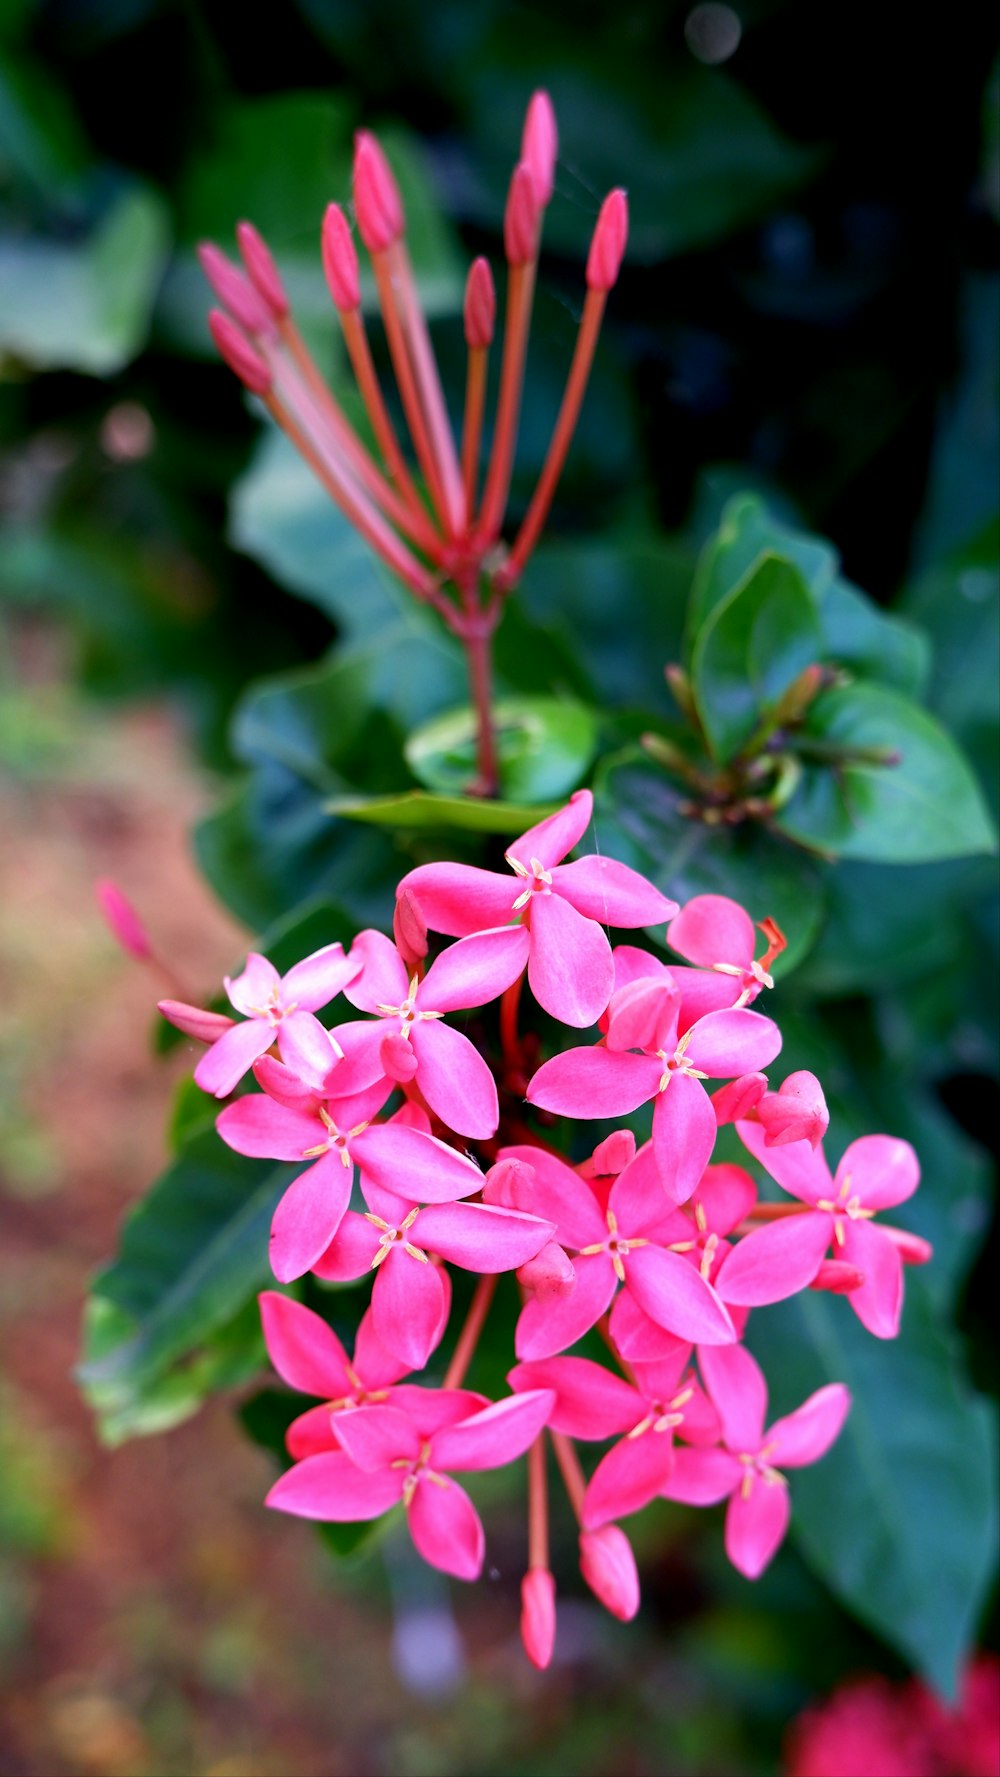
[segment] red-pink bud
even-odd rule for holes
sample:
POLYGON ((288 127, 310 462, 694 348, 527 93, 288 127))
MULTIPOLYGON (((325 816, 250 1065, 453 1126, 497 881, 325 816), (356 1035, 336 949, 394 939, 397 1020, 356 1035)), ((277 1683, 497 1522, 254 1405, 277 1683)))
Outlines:
POLYGON ((628 210, 626 192, 617 187, 604 199, 592 239, 587 262, 586 277, 588 288, 608 292, 617 281, 627 241, 628 223, 628 210))
POLYGON ((767 1077, 761 1073, 751 1073, 739 1077, 711 1095, 711 1102, 715 1111, 717 1123, 721 1125, 745 1119, 753 1114, 768 1089, 767 1077))
POLYGON ((405 226, 402 204, 397 184, 382 148, 370 132, 360 131, 356 133, 353 178, 354 199, 359 230, 366 248, 372 253, 383 251, 402 235, 405 226))
POLYGON ((819 1145, 829 1125, 829 1113, 821 1085, 813 1074, 803 1070, 788 1076, 776 1092, 767 1091, 756 1106, 756 1115, 765 1131, 765 1145, 770 1147, 807 1139, 814 1149, 819 1145))
POLYGON ((254 286, 276 320, 281 320, 289 311, 289 300, 272 254, 260 233, 250 221, 242 221, 237 225, 236 236, 245 268, 254 286))
POLYGON ((603 1605, 620 1620, 629 1621, 637 1612, 640 1600, 639 1578, 631 1546, 625 1534, 617 1525, 607 1524, 596 1530, 582 1532, 579 1539, 581 1573, 585 1581, 603 1605))
POLYGON ((630 1130, 622 1129, 614 1132, 606 1138, 595 1148, 592 1158, 593 1173, 596 1178, 616 1175, 623 1171, 635 1156, 636 1146, 634 1134, 630 1130))
POLYGON ((413 1079, 418 1069, 418 1060, 407 1037, 402 1032, 392 1032, 384 1037, 380 1045, 380 1059, 384 1074, 402 1085, 413 1079))
POLYGON ((540 1670, 545 1670, 550 1663, 554 1645, 556 1623, 555 1604, 556 1593, 554 1576, 547 1568, 532 1567, 528 1570, 522 1579, 521 1590, 522 1607, 520 1625, 522 1641, 529 1660, 540 1670))
POLYGON ((489 347, 493 340, 496 310, 496 300, 494 283, 489 264, 484 257, 478 257, 473 262, 469 271, 466 287, 464 305, 464 322, 466 343, 470 349, 481 349, 489 347))
POLYGON ((198 258, 209 285, 236 322, 249 333, 269 337, 274 334, 274 321, 270 310, 259 293, 240 268, 232 264, 214 243, 204 242, 197 247, 198 258))
POLYGON ((879 1222, 879 1229, 892 1240, 905 1264, 927 1264, 933 1256, 933 1247, 931 1243, 917 1235, 897 1227, 879 1222))
POLYGON ((208 318, 210 331, 220 355, 231 369, 252 392, 263 395, 270 390, 272 379, 268 366, 230 316, 214 308, 208 318))
POLYGON ((861 1287, 865 1281, 865 1274, 855 1266, 845 1261, 833 1259, 826 1259, 821 1263, 817 1273, 809 1285, 810 1289, 838 1294, 849 1293, 861 1287))
POLYGON ((353 238, 346 216, 338 204, 330 203, 325 213, 321 237, 323 267, 334 304, 341 314, 353 313, 359 308, 361 299, 358 258, 353 238))
POLYGON ((509 188, 504 218, 504 241, 506 258, 511 266, 522 266, 534 259, 537 249, 540 208, 531 167, 523 160, 514 170, 509 188))
POLYGON ((533 95, 528 106, 521 142, 521 159, 529 165, 534 182, 537 201, 542 208, 549 203, 553 192, 555 167, 558 150, 558 138, 556 120, 551 100, 545 90, 538 90, 533 95))
POLYGON ((121 947, 134 958, 141 961, 150 959, 153 954, 152 943, 146 928, 137 911, 116 884, 111 879, 99 879, 95 884, 95 891, 100 909, 111 932, 121 947))
POLYGON ((484 1201, 495 1206, 511 1209, 530 1211, 530 1198, 536 1175, 535 1169, 530 1163, 511 1157, 497 1161, 486 1173, 482 1189, 482 1196, 484 1201))
POLYGON ((555 1242, 548 1242, 535 1257, 523 1264, 516 1272, 517 1281, 541 1300, 562 1298, 570 1294, 576 1283, 575 1268, 563 1248, 555 1242))
POLYGON ((404 887, 397 897, 393 919, 394 938, 407 969, 412 971, 427 954, 428 948, 427 926, 416 898, 410 889, 404 887))
POLYGON ((227 1016, 181 1002, 167 999, 158 1002, 158 1009, 169 1022, 186 1035, 208 1044, 212 1044, 235 1024, 235 1020, 227 1016))

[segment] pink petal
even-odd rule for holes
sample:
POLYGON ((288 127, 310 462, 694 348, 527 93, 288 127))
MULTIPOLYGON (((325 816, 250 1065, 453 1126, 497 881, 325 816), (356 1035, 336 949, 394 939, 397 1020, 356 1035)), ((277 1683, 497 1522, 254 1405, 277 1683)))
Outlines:
MULTIPOLYGON (((394 1089, 392 1081, 382 1078, 366 1088, 361 1088, 348 1094, 337 1085, 335 1074, 334 1079, 334 1090, 327 1099, 327 1107, 339 1130, 348 1132, 375 1117, 382 1108, 394 1089)), ((390 1122, 395 1123, 398 1118, 391 1118, 390 1122)))
MULTIPOLYGON (((633 1366, 636 1384, 646 1405, 667 1401, 678 1391, 693 1350, 689 1343, 677 1341, 669 1352, 658 1360, 639 1362, 633 1366)), ((687 1382, 693 1385, 693 1373, 688 1371, 687 1382)))
POLYGON ((283 1003, 287 1005, 295 1004, 305 1012, 314 1012, 328 1004, 358 975, 362 960, 355 954, 345 955, 342 944, 335 942, 323 947, 293 966, 283 979, 281 991, 283 1003))
POLYGON ((400 1249, 392 1251, 378 1269, 372 1295, 372 1307, 376 1333, 385 1347, 412 1371, 422 1370, 442 1336, 448 1300, 440 1269, 432 1263, 416 1260, 400 1249))
POLYGON ((482 1524, 469 1497, 457 1483, 449 1479, 443 1487, 425 1478, 418 1484, 407 1510, 408 1527, 417 1551, 429 1564, 458 1579, 472 1581, 478 1578, 483 1566, 485 1542, 482 1524))
POLYGON ((817 1200, 834 1196, 833 1181, 821 1147, 814 1149, 805 1141, 777 1147, 767 1145, 765 1129, 756 1121, 737 1121, 736 1130, 744 1145, 783 1189, 806 1203, 815 1205, 817 1200))
POLYGON ((553 1225, 532 1216, 484 1204, 451 1203, 430 1206, 421 1210, 413 1229, 413 1240, 420 1246, 467 1270, 483 1274, 495 1274, 515 1269, 537 1253, 553 1233, 553 1225))
POLYGON ((815 1149, 825 1134, 829 1123, 829 1113, 820 1082, 809 1071, 801 1070, 786 1077, 777 1092, 765 1092, 756 1106, 757 1115, 771 1146, 783 1146, 798 1140, 808 1140, 815 1149))
POLYGON ((552 1016, 576 1029, 594 1024, 607 1007, 613 989, 614 971, 609 942, 600 926, 582 916, 557 893, 533 895, 530 909, 531 942, 528 969, 529 984, 537 1002, 552 1016))
POLYGON ((551 1058, 533 1076, 526 1095, 529 1103, 564 1115, 600 1118, 626 1115, 637 1109, 656 1093, 662 1065, 656 1058, 626 1054, 612 1054, 602 1044, 591 1047, 573 1048, 551 1058))
POLYGON ((171 999, 164 999, 157 1002, 158 1009, 169 1022, 186 1035, 207 1044, 215 1043, 221 1036, 234 1027, 234 1021, 227 1016, 171 999))
POLYGON ((272 1364, 284 1381, 304 1393, 334 1399, 350 1392, 347 1354, 333 1330, 319 1315, 279 1292, 265 1291, 258 1296, 265 1342, 272 1364))
POLYGON ((864 1273, 865 1282, 848 1296, 852 1307, 867 1330, 878 1338, 894 1338, 899 1332, 904 1290, 902 1256, 898 1248, 886 1232, 868 1222, 845 1220, 845 1239, 842 1251, 844 1257, 864 1273))
POLYGON ((849 1195, 858 1195, 863 1206, 873 1209, 889 1208, 905 1201, 916 1191, 920 1179, 919 1162, 911 1145, 903 1140, 882 1135, 864 1136, 849 1145, 842 1157, 835 1175, 835 1187, 838 1192, 844 1181, 850 1179, 849 1195))
POLYGON ((382 1057, 382 1047, 389 1025, 385 1019, 350 1021, 338 1026, 331 1033, 343 1053, 343 1059, 337 1063, 331 1082, 337 1091, 351 1094, 364 1092, 382 1079, 385 1073, 382 1057))
POLYGON ((527 964, 530 938, 525 927, 505 925, 493 930, 478 932, 445 949, 433 964, 417 991, 416 1002, 419 1009, 446 1012, 485 1005, 497 998, 520 976, 527 964))
POLYGON ((745 1471, 737 1457, 721 1449, 676 1448, 673 1471, 661 1491, 661 1497, 696 1506, 710 1506, 718 1503, 739 1487, 745 1471))
POLYGON ((694 897, 685 905, 668 929, 667 940, 671 948, 691 962, 709 968, 720 962, 747 967, 753 960, 756 938, 753 920, 739 904, 724 896, 707 894, 694 897))
POLYGON ((678 907, 637 872, 614 859, 593 855, 553 869, 553 887, 583 915, 603 925, 625 928, 655 925, 670 919, 678 907))
POLYGON ((272 1218, 269 1254, 272 1269, 279 1282, 289 1282, 305 1274, 323 1255, 337 1231, 350 1199, 353 1169, 342 1165, 339 1155, 331 1153, 323 1156, 294 1180, 282 1197, 272 1218))
POLYGON ((234 978, 224 977, 224 983, 228 997, 237 1010, 249 1017, 257 1017, 280 990, 280 977, 271 963, 259 953, 249 953, 244 971, 234 978))
POLYGON ((428 927, 435 931, 454 936, 464 936, 506 924, 513 918, 513 904, 521 891, 521 879, 456 863, 442 862, 419 866, 404 877, 397 891, 397 897, 405 888, 411 892, 428 927))
POLYGON ((508 848, 506 856, 517 858, 526 868, 530 868, 532 858, 537 858, 544 868, 551 869, 578 844, 592 819, 593 799, 590 790, 581 790, 574 793, 563 808, 528 830, 508 848))
POLYGON ((266 1021, 253 1019, 246 1022, 232 1025, 208 1050, 200 1059, 194 1071, 195 1083, 205 1091, 219 1098, 227 1097, 259 1057, 271 1046, 276 1033, 266 1021))
POLYGON ((547 1422, 556 1398, 552 1390, 544 1388, 512 1395, 434 1434, 431 1443, 430 1462, 435 1468, 449 1472, 492 1469, 504 1466, 524 1454, 547 1422))
POLYGON ((740 979, 724 973, 687 967, 674 964, 670 969, 680 995, 680 1009, 678 1023, 679 1034, 683 1035, 694 1024, 713 1012, 733 1008, 742 990, 740 979))
POLYGON ((280 1105, 267 1096, 253 1093, 225 1107, 215 1122, 218 1133, 230 1148, 242 1155, 290 1161, 301 1161, 307 1149, 325 1139, 326 1130, 318 1118, 280 1105))
POLYGON ((576 1284, 568 1296, 543 1300, 534 1299, 526 1303, 517 1322, 515 1345, 517 1357, 523 1361, 550 1357, 565 1350, 583 1336, 597 1321, 610 1303, 616 1287, 616 1278, 610 1261, 605 1254, 576 1260, 576 1284))
POLYGON ((549 1239, 536 1254, 516 1269, 517 1281, 527 1290, 534 1293, 539 1299, 566 1297, 575 1286, 576 1274, 573 1264, 563 1247, 549 1239))
POLYGON ((326 1249, 315 1261, 311 1268, 315 1275, 327 1281, 344 1282, 355 1280, 368 1272, 379 1247, 379 1234, 366 1217, 348 1209, 340 1222, 335 1236, 326 1249))
POLYGON ((665 976, 660 979, 645 977, 615 990, 602 1023, 606 1025, 606 1045, 610 1052, 622 1052, 636 1048, 657 1055, 661 1049, 671 1053, 676 1046, 680 996, 670 979, 665 976))
POLYGON ((390 1123, 367 1128, 352 1141, 351 1149, 368 1177, 385 1188, 407 1196, 411 1201, 430 1203, 447 1202, 470 1195, 481 1187, 483 1176, 476 1165, 443 1142, 416 1129, 390 1123))
POLYGON ((692 1065, 713 1078, 733 1077, 765 1068, 781 1049, 781 1034, 773 1021, 745 1007, 708 1013, 694 1025, 685 1053, 692 1065))
POLYGON ((659 1237, 660 1231, 669 1229, 679 1213, 672 1206, 663 1189, 653 1142, 648 1142, 639 1149, 634 1158, 618 1176, 609 1193, 608 1208, 616 1218, 620 1232, 629 1237, 659 1237))
POLYGON ((420 1089, 432 1111, 453 1131, 473 1139, 488 1140, 496 1131, 499 1119, 497 1092, 493 1074, 476 1048, 462 1033, 436 1020, 419 1022, 413 1026, 411 1040, 417 1063, 417 1076, 420 1089))
MULTIPOLYGON (((697 1383, 692 1383, 693 1391, 690 1398, 677 1411, 683 1414, 682 1422, 675 1428, 675 1436, 695 1445, 716 1445, 721 1437, 721 1419, 715 1407, 707 1395, 697 1383)), ((719 1347, 711 1350, 729 1349, 719 1347)))
POLYGON ((613 959, 615 971, 615 992, 637 980, 650 978, 660 981, 672 982, 672 973, 661 960, 648 951, 636 946, 620 944, 613 947, 613 959))
POLYGON ((743 1306, 759 1306, 783 1300, 807 1286, 815 1276, 833 1236, 834 1218, 823 1211, 807 1211, 765 1225, 740 1240, 725 1258, 714 1282, 723 1300, 743 1306))
POLYGON ((367 929, 359 933, 352 946, 351 957, 361 965, 361 973, 344 987, 345 997, 360 1010, 374 1014, 377 1004, 400 1005, 407 999, 409 984, 406 968, 394 944, 382 933, 373 929, 367 929))
POLYGON ((768 1089, 768 1082, 765 1074, 757 1072, 741 1076, 715 1091, 710 1097, 719 1125, 745 1120, 754 1112, 768 1089))
POLYGON ((391 1390, 391 1402, 410 1418, 423 1442, 444 1427, 467 1418, 489 1404, 485 1396, 472 1390, 435 1388, 416 1384, 402 1384, 391 1390))
POLYGON ((561 1356, 538 1362, 518 1364, 508 1375, 508 1383, 518 1393, 528 1390, 547 1389, 555 1392, 555 1403, 547 1420, 553 1431, 587 1440, 600 1440, 631 1429, 642 1418, 642 1404, 634 1386, 601 1365, 584 1358, 561 1356))
MULTIPOLYGON (((285 1016, 278 1027, 277 1042, 282 1061, 308 1083, 321 1087, 341 1058, 340 1050, 327 1031, 311 1012, 303 1010, 285 1016)), ((335 1090, 342 1089, 338 1080, 335 1090)))
POLYGON ((603 1241, 609 1233, 606 1220, 591 1189, 572 1168, 543 1149, 525 1145, 504 1148, 500 1151, 499 1162, 514 1161, 532 1170, 530 1189, 517 1191, 516 1208, 556 1224, 559 1244, 577 1249, 603 1241))
POLYGON ((759 1450, 764 1438, 764 1423, 767 1407, 767 1392, 765 1379, 760 1368, 743 1345, 699 1351, 699 1365, 704 1383, 722 1421, 723 1441, 734 1454, 753 1453, 759 1450))
POLYGON ((674 1465, 674 1447, 669 1431, 658 1432, 651 1427, 636 1437, 623 1439, 609 1450, 598 1465, 586 1490, 581 1521, 585 1529, 589 1530, 640 1510, 656 1497, 668 1480, 674 1465))
POLYGON ((369 1211, 383 1220, 391 1227, 398 1228, 409 1212, 417 1206, 411 1199, 400 1197, 395 1192, 373 1182, 367 1174, 362 1172, 360 1179, 361 1190, 369 1211))
POLYGON ((692 1199, 692 1205, 700 1205, 703 1210, 708 1230, 722 1236, 729 1235, 749 1213, 756 1203, 757 1191, 753 1180, 744 1169, 734 1164, 720 1163, 708 1167, 692 1199))
POLYGON ((629 1363, 647 1365, 672 1358, 675 1353, 681 1352, 685 1363, 690 1350, 690 1343, 665 1330, 640 1307, 627 1287, 618 1294, 611 1309, 609 1327, 617 1349, 629 1363))
POLYGON ((420 1435, 412 1420, 395 1406, 372 1405, 353 1408, 338 1416, 337 1433, 340 1443, 352 1461, 368 1474, 392 1466, 397 1459, 417 1460, 421 1447, 420 1435))
POLYGON ((700 1082, 685 1074, 676 1071, 670 1077, 668 1087, 657 1095, 653 1113, 652 1140, 659 1177, 668 1202, 675 1205, 687 1201, 697 1188, 714 1149, 717 1133, 717 1124, 708 1096, 700 1082))
MULTIPOLYGON (((370 1306, 359 1323, 355 1339, 353 1366, 366 1391, 378 1390, 398 1382, 401 1377, 408 1373, 406 1366, 386 1349, 378 1337, 374 1324, 374 1319, 370 1306)), ((369 1231, 377 1250, 378 1231, 363 1218, 358 1217, 369 1231)), ((345 1228, 342 1222, 339 1238, 345 1228)))
POLYGON ((293 1420, 286 1431, 285 1444, 288 1452, 296 1461, 321 1452, 339 1450, 340 1446, 333 1425, 334 1416, 328 1403, 310 1408, 293 1420))
POLYGON ((773 1448, 774 1465, 781 1468, 803 1466, 820 1459, 831 1446, 839 1434, 851 1405, 850 1393, 843 1384, 830 1384, 815 1392, 793 1413, 777 1421, 767 1431, 767 1444, 773 1448))
POLYGON ((266 1496, 265 1503, 270 1507, 311 1519, 338 1522, 366 1521, 379 1516, 401 1499, 403 1480, 402 1471, 387 1470, 369 1475, 359 1469, 342 1450, 308 1456, 282 1475, 266 1496))
POLYGON ((701 1276, 697 1269, 677 1254, 650 1246, 630 1251, 625 1261, 627 1286, 645 1312, 667 1330, 693 1343, 712 1345, 730 1343, 735 1337, 731 1318, 715 1291, 701 1276))
POLYGON ((277 1103, 316 1118, 318 1128, 322 1127, 318 1114, 318 1108, 323 1099, 322 1094, 312 1085, 306 1083, 287 1066, 269 1054, 265 1054, 254 1065, 254 1077, 265 1093, 277 1103))
POLYGON ((732 1494, 727 1509, 725 1525, 725 1548, 730 1561, 747 1579, 756 1580, 769 1564, 784 1538, 790 1518, 790 1504, 787 1487, 779 1482, 770 1484, 758 1476, 754 1480, 748 1499, 743 1497, 739 1489, 732 1494))

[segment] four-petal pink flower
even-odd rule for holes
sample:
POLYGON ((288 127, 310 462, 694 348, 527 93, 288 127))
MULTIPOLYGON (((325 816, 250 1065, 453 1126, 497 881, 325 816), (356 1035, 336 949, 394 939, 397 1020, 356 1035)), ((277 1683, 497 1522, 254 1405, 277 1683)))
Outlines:
MULTIPOLYGON (((220 1098, 228 1096, 257 1059, 276 1041, 283 1061, 294 1070, 323 1078, 339 1058, 339 1051, 314 1013, 331 1002, 360 971, 361 960, 334 942, 297 964, 283 978, 265 957, 251 952, 242 975, 224 982, 231 1003, 246 1021, 230 1025, 212 1044, 195 1069, 195 1081, 206 1091, 220 1098)), ((198 1008, 188 1008, 174 1002, 163 1002, 173 1010, 164 1014, 185 1028, 177 1014, 197 1014, 198 1008)))

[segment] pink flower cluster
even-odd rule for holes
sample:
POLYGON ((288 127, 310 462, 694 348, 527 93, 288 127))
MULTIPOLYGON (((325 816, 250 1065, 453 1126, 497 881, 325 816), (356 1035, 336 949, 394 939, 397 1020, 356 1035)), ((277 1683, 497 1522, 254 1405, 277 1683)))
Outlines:
POLYGON ((896 1685, 880 1675, 866 1674, 847 1680, 832 1696, 813 1704, 791 1724, 786 1743, 785 1777, 904 1777, 997 1777, 1000 1772, 1000 1662, 994 1653, 979 1653, 964 1673, 957 1702, 949 1708, 916 1679, 896 1685))
POLYGON ((268 1504, 304 1517, 340 1522, 374 1519, 401 1503, 416 1548, 434 1567, 473 1580, 484 1564, 484 1528, 457 1475, 528 1458, 529 1533, 521 1631, 531 1660, 547 1665, 555 1631, 555 1585, 549 1570, 545 1433, 579 1522, 583 1578, 619 1618, 636 1612, 640 1588, 630 1545, 617 1522, 659 1497, 702 1507, 725 1501, 728 1557, 750 1579, 761 1574, 783 1539, 791 1511, 786 1471, 820 1459, 839 1433, 850 1403, 842 1384, 823 1386, 795 1411, 768 1424, 766 1380, 743 1342, 750 1311, 809 1287, 842 1292, 876 1337, 893 1337, 900 1323, 903 1262, 929 1258, 926 1244, 873 1218, 909 1197, 918 1183, 917 1159, 907 1142, 875 1135, 851 1143, 832 1177, 821 1150, 829 1116, 818 1080, 799 1072, 772 1090, 763 1071, 782 1047, 777 1025, 754 1007, 785 940, 769 920, 761 958, 751 917, 728 898, 699 895, 682 909, 622 862, 590 854, 565 863, 591 823, 592 797, 583 790, 508 848, 505 873, 445 862, 416 867, 399 884, 393 941, 373 929, 315 953, 282 977, 259 955, 226 988, 240 1022, 175 1001, 160 1002, 166 1017, 209 1046, 195 1073, 205 1090, 227 1099, 250 1068, 259 1090, 231 1098, 218 1116, 219 1135, 234 1150, 299 1166, 273 1217, 270 1264, 281 1285, 311 1274, 335 1285, 372 1275, 371 1300, 349 1355, 324 1319, 279 1290, 260 1297, 269 1354, 284 1382, 313 1400, 287 1433, 293 1464, 269 1493, 268 1504), (509 1396, 494 1402, 462 1386, 500 1274, 511 1272, 521 1291, 509 1396), (651 1138, 639 1147, 630 1127, 618 1127, 576 1165, 550 1140, 556 1120, 618 1119, 651 1105, 651 1138), (408 1380, 432 1364, 449 1324, 452 1266, 480 1278, 440 1385, 408 1380), (761 1203, 749 1172, 712 1159, 719 1125, 727 1122, 790 1200, 761 1203), (674 963, 632 944, 611 945, 606 930, 664 927, 674 963), (540 1035, 517 1030, 523 981, 548 1019, 540 1035), (361 1016, 325 1027, 315 1014, 341 994, 361 1016), (556 1040, 555 1022, 595 1038, 537 1060, 556 1040), (570 1350, 595 1327, 609 1349, 606 1362, 570 1350), (588 1476, 577 1454, 578 1441, 609 1445, 588 1476), (428 932, 455 938, 429 962, 428 932), (450 1020, 473 1011, 476 1043, 450 1020), (495 1023, 481 1010, 499 1000, 495 1023))

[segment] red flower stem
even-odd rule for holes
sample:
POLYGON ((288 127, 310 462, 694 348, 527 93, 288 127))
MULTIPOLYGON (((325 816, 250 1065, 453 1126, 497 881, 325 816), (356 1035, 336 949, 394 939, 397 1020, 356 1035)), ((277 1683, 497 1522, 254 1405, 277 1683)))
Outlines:
POLYGON ((469 347, 468 358, 462 445, 462 472, 467 511, 470 515, 474 510, 479 456, 484 413, 488 359, 488 347, 469 347))
POLYGON ((502 1052, 507 1070, 519 1071, 522 1064, 520 1044, 517 1031, 519 1004, 526 971, 522 971, 515 981, 505 990, 501 998, 499 1015, 502 1052))
POLYGON ((433 451, 440 475, 448 514, 448 524, 453 537, 463 534, 466 528, 466 509, 459 463, 436 362, 425 318, 418 297, 405 241, 401 237, 388 249, 391 267, 400 298, 403 321, 420 398, 429 429, 433 451))
POLYGON ((341 314, 345 343, 357 384, 370 419, 375 436, 387 467, 413 514, 429 526, 432 536, 436 538, 395 434, 374 367, 363 318, 359 309, 341 314))
POLYGON ((492 672, 491 645, 493 624, 485 615, 477 614, 457 628, 465 646, 471 693, 477 719, 477 780, 474 791, 484 797, 495 797, 499 786, 498 767, 492 713, 492 672))
POLYGON ((586 1481, 573 1442, 565 1435, 550 1429, 550 1436, 556 1458, 569 1499, 578 1521, 582 1522, 583 1503, 586 1490, 586 1481))
POLYGON ((501 372, 495 433, 482 504, 476 528, 487 541, 499 534, 506 507, 516 438, 536 269, 536 261, 509 267, 501 372))
POLYGON ((503 588, 510 590, 518 578, 541 533, 579 416, 595 351, 607 297, 607 291, 590 289, 587 293, 568 380, 546 459, 526 515, 500 577, 503 588))
POLYGON ((397 302, 391 263, 387 250, 371 255, 390 352, 403 406, 416 454, 429 488, 436 511, 446 529, 449 525, 449 515, 439 472, 423 413, 397 302))
POLYGON ((621 1355, 611 1333, 609 1316, 606 1312, 596 1323, 596 1328, 622 1372, 633 1385, 638 1388, 638 1383, 634 1372, 631 1366, 621 1355))
POLYGON ((547 1569, 549 1564, 548 1498, 544 1433, 540 1433, 527 1452, 529 1508, 529 1541, 528 1561, 529 1567, 547 1569))
POLYGON ((813 1207, 808 1204, 791 1203, 757 1203, 735 1230, 737 1235, 753 1232, 755 1226, 780 1220, 806 1213, 813 1207))
POLYGON ((496 1275, 481 1276, 476 1286, 466 1320, 460 1334, 442 1384, 445 1389, 457 1388, 461 1386, 475 1351, 481 1331, 491 1305, 497 1282, 496 1275))

